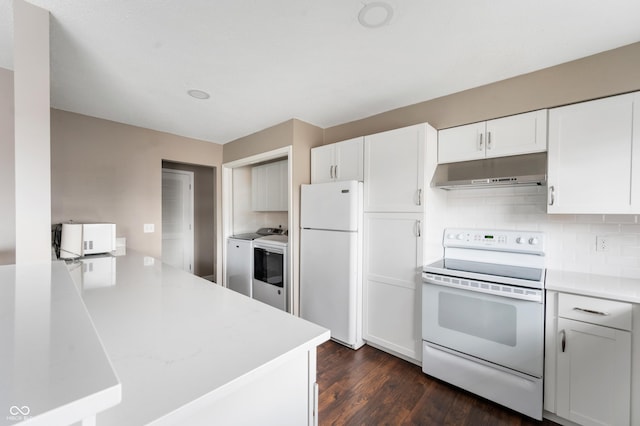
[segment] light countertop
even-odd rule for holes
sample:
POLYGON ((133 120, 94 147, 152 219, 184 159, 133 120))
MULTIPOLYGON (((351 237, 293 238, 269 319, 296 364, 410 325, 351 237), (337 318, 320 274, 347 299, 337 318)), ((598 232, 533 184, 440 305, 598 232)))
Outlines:
POLYGON ((548 269, 546 273, 546 281, 545 286, 547 290, 552 290, 562 292, 571 293, 633 303, 640 303, 640 279, 624 278, 558 270, 548 269))
POLYGON ((97 425, 139 425, 165 418, 170 413, 197 399, 212 398, 242 384, 253 373, 295 351, 309 350, 329 339, 328 330, 227 289, 129 250, 126 256, 90 260, 68 266, 122 385, 123 403, 98 414, 97 425))
POLYGON ((83 303, 64 262, 54 262, 50 264, 0 266, 0 425, 12 425, 25 420, 27 424, 39 425, 68 424, 93 416, 97 412, 118 404, 121 398, 121 386, 83 303))

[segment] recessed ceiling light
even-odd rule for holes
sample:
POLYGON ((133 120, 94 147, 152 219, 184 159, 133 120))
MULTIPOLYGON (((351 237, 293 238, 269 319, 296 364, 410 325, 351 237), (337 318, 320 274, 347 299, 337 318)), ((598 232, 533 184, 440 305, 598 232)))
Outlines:
POLYGON ((210 95, 206 92, 196 89, 192 89, 187 91, 188 94, 194 98, 198 99, 202 99, 202 100, 210 98, 210 95))
POLYGON ((358 15, 358 20, 361 25, 367 28, 379 28, 389 23, 393 16, 393 8, 387 2, 377 1, 366 4, 361 10, 358 15))

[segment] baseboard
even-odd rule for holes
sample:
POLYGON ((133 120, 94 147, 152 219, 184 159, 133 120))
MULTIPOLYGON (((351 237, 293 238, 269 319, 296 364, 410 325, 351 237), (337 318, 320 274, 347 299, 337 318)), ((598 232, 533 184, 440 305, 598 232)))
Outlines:
POLYGON ((546 419, 550 420, 563 426, 580 426, 580 425, 569 420, 563 418, 553 413, 544 410, 543 414, 543 418, 546 419))

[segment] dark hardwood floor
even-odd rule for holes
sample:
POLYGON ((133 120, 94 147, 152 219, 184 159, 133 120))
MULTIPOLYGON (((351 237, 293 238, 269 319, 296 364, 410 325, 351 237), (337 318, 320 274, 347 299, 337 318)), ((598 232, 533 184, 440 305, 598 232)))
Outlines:
POLYGON ((489 426, 506 425, 557 425, 549 421, 539 422, 423 374, 420 367, 366 345, 356 352, 332 341, 320 345, 317 354, 317 381, 319 385, 319 425, 485 425, 489 426))

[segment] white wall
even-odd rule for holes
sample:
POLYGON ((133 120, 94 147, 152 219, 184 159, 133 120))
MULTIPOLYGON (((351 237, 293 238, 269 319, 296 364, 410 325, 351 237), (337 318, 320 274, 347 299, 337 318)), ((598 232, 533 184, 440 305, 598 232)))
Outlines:
POLYGON ((15 191, 16 263, 45 263, 51 261, 51 207, 50 121, 49 30, 49 12, 24 1, 14 1, 14 79, 15 119, 15 191))
POLYGON ((15 163, 14 156, 14 117, 13 72, 0 67, 0 194, 0 238, 0 265, 15 263, 15 188, 14 167, 15 163))
MULTIPOLYGON (((546 215, 547 186, 536 187, 465 190, 444 192, 444 208, 439 209, 438 218, 444 227, 483 227, 516 230, 532 230, 545 232, 547 242, 547 268, 625 277, 640 278, 640 223, 636 215, 546 215), (610 250, 606 252, 596 252, 596 236, 608 236, 610 244, 610 250)), ((436 245, 442 237, 441 228, 433 227, 426 235, 428 245, 436 245)))

